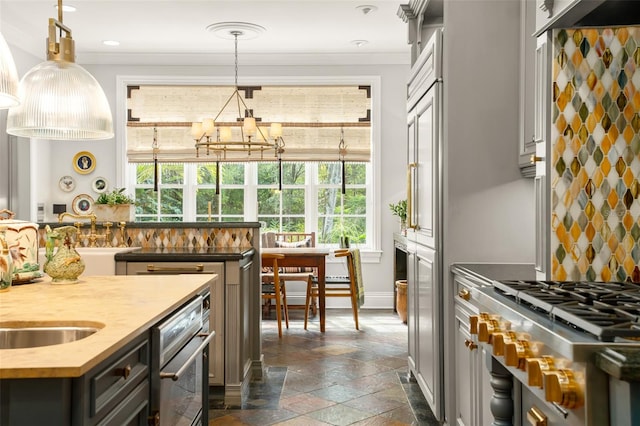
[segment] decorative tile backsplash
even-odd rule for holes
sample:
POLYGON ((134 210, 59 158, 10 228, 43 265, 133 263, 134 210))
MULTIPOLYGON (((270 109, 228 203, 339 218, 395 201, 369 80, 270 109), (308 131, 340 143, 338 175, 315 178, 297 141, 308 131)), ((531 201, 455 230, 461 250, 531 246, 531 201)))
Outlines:
POLYGON ((623 27, 619 28, 586 28, 554 31, 552 76, 553 90, 551 141, 551 272, 553 280, 591 280, 640 282, 640 118, 640 27, 623 27))
MULTIPOLYGON (((112 228, 108 244, 114 248, 123 244, 129 247, 158 248, 173 248, 177 247, 196 248, 214 247, 219 248, 249 248, 254 246, 254 233, 259 234, 259 229, 252 227, 218 227, 205 225, 201 226, 196 225, 187 227, 172 227, 169 223, 165 224, 159 223, 153 227, 146 223, 144 227, 131 222, 127 224, 124 230, 124 239, 122 231, 119 227, 112 228)), ((89 236, 90 228, 86 225, 80 229, 79 238, 75 237, 80 246, 90 246, 89 236)), ((44 248, 44 229, 42 226, 39 230, 39 246, 44 248)), ((105 229, 99 224, 97 233, 105 234, 105 229)), ((105 242, 101 239, 98 246, 104 246, 105 242)))

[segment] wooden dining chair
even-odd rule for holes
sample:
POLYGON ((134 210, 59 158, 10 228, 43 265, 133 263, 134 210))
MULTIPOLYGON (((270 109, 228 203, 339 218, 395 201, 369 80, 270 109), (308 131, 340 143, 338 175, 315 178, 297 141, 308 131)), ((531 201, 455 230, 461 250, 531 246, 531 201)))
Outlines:
MULTIPOLYGON (((315 232, 270 232, 263 233, 262 240, 263 247, 301 248, 310 247, 316 247, 316 236, 315 232)), ((307 283, 311 275, 317 274, 316 268, 304 267, 280 267, 279 276, 282 283, 288 282, 286 281, 307 283)), ((314 317, 317 313, 317 306, 315 297, 313 297, 311 308, 314 317)), ((305 307, 304 305, 288 305, 286 309, 301 309, 305 307)), ((263 265, 263 273, 267 276, 272 275, 271 270, 263 265)))
MULTIPOLYGON (((359 249, 339 249, 334 252, 335 258, 344 257, 347 265, 348 275, 327 275, 325 278, 325 297, 346 297, 350 298, 356 330, 359 330, 358 315, 358 309, 364 302, 364 288, 362 282, 360 255, 359 249)), ((314 299, 317 299, 319 295, 318 286, 318 278, 314 275, 309 278, 307 286, 305 309, 304 329, 307 329, 309 311, 314 299)))
POLYGON ((261 287, 262 285, 262 300, 275 300, 276 312, 276 316, 278 323, 278 332, 280 339, 282 336, 282 316, 284 312, 286 328, 289 328, 289 321, 286 297, 286 288, 285 283, 280 280, 279 273, 278 260, 286 257, 282 254, 261 253, 262 266, 270 266, 273 272, 267 273, 263 273, 261 287))

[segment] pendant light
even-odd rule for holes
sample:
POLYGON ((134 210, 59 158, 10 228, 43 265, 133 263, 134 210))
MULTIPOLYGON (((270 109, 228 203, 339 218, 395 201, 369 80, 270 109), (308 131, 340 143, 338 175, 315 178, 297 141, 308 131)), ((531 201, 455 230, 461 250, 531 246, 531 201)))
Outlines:
POLYGON ((10 108, 19 104, 19 100, 17 96, 18 86, 18 76, 15 63, 8 46, 8 45, 0 32, 0 109, 10 108))
POLYGON ((58 21, 50 17, 47 44, 47 60, 31 69, 21 80, 18 87, 18 94, 21 104, 9 110, 7 121, 7 133, 24 137, 61 140, 94 140, 113 138, 113 128, 111 111, 105 94, 100 85, 90 73, 75 63, 75 48, 70 29, 63 25, 62 9, 62 0, 58 0, 58 21), (59 29, 59 42, 57 35, 59 29))

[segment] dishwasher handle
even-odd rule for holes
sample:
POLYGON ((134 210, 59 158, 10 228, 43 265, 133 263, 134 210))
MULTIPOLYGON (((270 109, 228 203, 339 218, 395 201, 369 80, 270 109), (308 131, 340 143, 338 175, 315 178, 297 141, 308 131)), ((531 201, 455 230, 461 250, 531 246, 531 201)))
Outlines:
POLYGON ((185 273, 194 272, 204 272, 204 264, 198 264, 194 266, 184 267, 169 267, 157 266, 153 264, 147 264, 147 272, 158 272, 162 273, 169 272, 187 272, 185 273))
POLYGON ((180 377, 195 359, 199 355, 201 355, 201 353, 215 335, 215 332, 208 333, 198 334, 197 337, 206 337, 203 341, 193 353, 189 357, 179 369, 174 373, 160 372, 160 379, 171 379, 174 381, 180 380, 180 377))

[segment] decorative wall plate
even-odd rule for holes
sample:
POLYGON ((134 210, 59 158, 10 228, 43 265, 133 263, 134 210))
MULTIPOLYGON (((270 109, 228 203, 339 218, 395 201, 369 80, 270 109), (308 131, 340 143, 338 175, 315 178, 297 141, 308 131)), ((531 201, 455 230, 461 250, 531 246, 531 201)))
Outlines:
POLYGON ((71 176, 65 175, 67 176, 62 176, 59 181, 59 187, 62 191, 66 192, 70 192, 74 190, 76 185, 74 178, 71 176))
POLYGON ((86 194, 80 194, 73 199, 72 206, 73 212, 79 215, 87 215, 93 212, 93 207, 94 199, 90 196, 86 194))
POLYGON ((92 182, 92 186, 93 190, 97 193, 104 193, 108 188, 108 183, 106 179, 102 177, 98 177, 92 182))
POLYGON ((81 151, 76 154, 73 159, 73 165, 76 172, 80 174, 88 174, 92 172, 95 168, 96 164, 96 160, 94 155, 87 151, 81 151))

